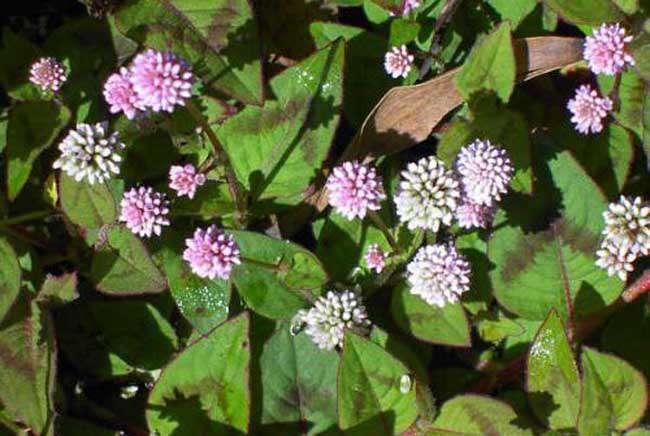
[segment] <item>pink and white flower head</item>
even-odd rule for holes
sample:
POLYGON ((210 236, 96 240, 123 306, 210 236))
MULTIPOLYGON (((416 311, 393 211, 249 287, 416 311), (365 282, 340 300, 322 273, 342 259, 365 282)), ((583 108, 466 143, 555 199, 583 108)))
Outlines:
POLYGON ((592 89, 590 85, 582 85, 577 90, 573 99, 569 100, 567 107, 572 114, 571 122, 575 123, 575 129, 582 134, 597 133, 603 131, 603 120, 613 108, 613 101, 607 97, 601 97, 596 90, 592 89))
POLYGON ((370 270, 373 270, 377 273, 381 273, 385 266, 385 262, 388 254, 380 249, 379 245, 375 243, 369 246, 364 257, 365 262, 367 266, 370 270))
POLYGON ((67 73, 65 67, 58 61, 54 58, 50 57, 46 57, 40 59, 31 66, 29 81, 41 88, 42 92, 57 92, 65 81, 67 80, 67 73))
POLYGON ((137 55, 132 62, 130 79, 139 102, 142 107, 149 108, 156 112, 164 111, 172 112, 176 105, 184 105, 187 99, 191 97, 192 88, 195 78, 188 64, 182 59, 169 52, 161 52, 150 49, 137 55))
POLYGON ((460 177, 464 193, 469 200, 479 205, 491 206, 496 202, 500 201, 501 195, 507 192, 514 170, 510 160, 505 150, 491 144, 489 140, 482 141, 477 139, 469 145, 462 148, 455 162, 455 167, 460 177))
POLYGON ((368 210, 380 210, 380 202, 386 198, 382 183, 381 177, 377 175, 375 168, 363 164, 356 161, 351 161, 334 168, 326 183, 329 204, 339 213, 351 221, 356 217, 363 219, 368 210))
POLYGON ((471 270, 469 262, 457 250, 453 243, 444 243, 425 246, 419 249, 412 261, 407 265, 408 281, 411 286, 410 292, 414 295, 419 296, 429 304, 442 307, 449 303, 453 304, 459 301, 461 295, 469 290, 471 270))
POLYGON ((458 207, 455 212, 455 215, 459 226, 464 229, 477 228, 485 228, 489 226, 494 218, 495 210, 495 206, 487 206, 478 204, 466 198, 458 207))
POLYGON ((407 169, 401 172, 402 178, 399 185, 399 193, 394 199, 397 213, 401 222, 406 223, 410 230, 423 229, 437 232, 442 224, 449 226, 453 220, 454 212, 460 201, 461 192, 457 177, 452 171, 447 169, 442 161, 433 156, 429 156, 408 164, 407 169))
POLYGON ((650 204, 639 197, 634 198, 621 196, 618 202, 610 203, 607 210, 603 214, 605 225, 603 232, 604 237, 613 241, 620 245, 625 244, 637 247, 637 251, 645 255, 650 254, 650 204))
POLYGON ((403 16, 407 16, 413 11, 421 5, 421 1, 419 0, 404 0, 403 5, 403 16))
POLYGON ((621 242, 610 238, 605 238, 601 243, 599 250, 596 253, 597 257, 596 266, 606 270, 609 277, 616 275, 622 281, 626 281, 628 274, 634 271, 634 263, 640 255, 639 247, 626 241, 621 242))
POLYGON ((635 63, 633 58, 629 52, 627 45, 634 38, 630 35, 626 35, 626 29, 621 27, 619 23, 613 24, 603 24, 593 32, 592 36, 587 36, 585 40, 584 53, 584 58, 588 61, 589 67, 594 74, 614 75, 623 72, 627 66, 633 66, 635 63))
POLYGON ((402 47, 394 47, 385 54, 385 59, 384 63, 385 71, 393 78, 401 77, 406 78, 411 70, 414 59, 414 55, 410 55, 405 45, 400 46, 402 47))
POLYGON ((168 218, 169 210, 169 202, 164 194, 156 192, 150 187, 133 188, 125 193, 121 203, 121 212, 119 220, 124 223, 133 233, 142 237, 150 237, 154 234, 158 236, 161 234, 163 226, 167 226, 171 223, 168 218))
POLYGON ((229 279, 233 266, 241 263, 239 248, 235 241, 233 236, 226 233, 215 225, 211 225, 206 229, 197 228, 192 238, 186 239, 186 248, 183 254, 183 259, 188 262, 193 272, 200 277, 212 279, 218 278, 225 279, 229 279))
POLYGON ((185 166, 175 165, 171 166, 169 172, 170 188, 177 192, 178 197, 186 196, 191 199, 193 198, 198 187, 202 186, 206 181, 206 177, 203 173, 198 173, 195 167, 190 164, 183 165, 185 166))
POLYGON ((142 106, 130 80, 131 74, 128 69, 122 67, 119 72, 111 75, 107 80, 104 85, 103 95, 110 108, 109 109, 112 114, 123 112, 128 119, 134 119, 137 110, 141 110, 142 106))

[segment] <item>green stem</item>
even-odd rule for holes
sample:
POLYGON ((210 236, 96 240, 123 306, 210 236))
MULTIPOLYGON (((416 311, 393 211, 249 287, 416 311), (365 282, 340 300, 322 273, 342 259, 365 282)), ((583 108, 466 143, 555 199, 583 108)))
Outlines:
POLYGON ((20 427, 7 416, 5 414, 3 411, 0 411, 0 425, 4 426, 5 427, 17 435, 23 433, 24 429, 20 427))
POLYGON ((399 253, 401 251, 399 246, 396 241, 389 229, 379 215, 374 211, 369 211, 368 214, 370 218, 373 222, 382 232, 385 236, 392 248, 395 253, 399 253))
POLYGON ((22 223, 27 221, 31 221, 46 217, 52 214, 52 211, 48 210, 43 210, 37 211, 30 212, 3 220, 0 221, 0 226, 9 226, 22 223))
POLYGON ((203 115, 200 110, 192 101, 187 101, 186 107, 195 120, 202 128, 207 135, 212 144, 216 159, 224 166, 226 179, 229 187, 230 193, 233 199, 237 213, 235 215, 235 223, 241 228, 245 227, 243 221, 246 215, 245 205, 242 190, 231 165, 229 159, 216 135, 209 124, 207 120, 203 115))

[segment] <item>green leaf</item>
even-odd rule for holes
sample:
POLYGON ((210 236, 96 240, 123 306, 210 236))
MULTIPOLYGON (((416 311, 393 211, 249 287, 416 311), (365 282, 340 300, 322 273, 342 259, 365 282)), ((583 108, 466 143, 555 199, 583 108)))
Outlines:
POLYGON ((263 108, 249 107, 227 120, 217 133, 230 159, 239 181, 251 193, 254 200, 266 200, 277 205, 296 203, 308 194, 304 191, 317 174, 327 154, 339 121, 339 113, 342 103, 342 89, 344 50, 344 42, 338 41, 273 78, 270 84, 275 100, 269 100, 263 108))
POLYGON ((435 429, 427 435, 448 434, 500 434, 512 436, 533 434, 529 431, 525 431, 515 425, 513 421, 517 420, 517 416, 510 406, 500 401, 477 395, 460 395, 448 401, 443 404, 440 413, 431 426, 435 429))
POLYGON ((643 111, 642 115, 643 117, 643 136, 642 134, 643 149, 645 153, 648 166, 650 166, 650 86, 647 86, 645 96, 644 94, 643 111))
POLYGON ((635 302, 625 305, 622 309, 612 316, 604 330, 601 339, 601 343, 603 350, 614 353, 619 356, 625 359, 636 367, 641 369, 646 376, 650 376, 650 353, 646 353, 647 347, 647 338, 650 337, 650 309, 646 304, 646 300, 642 298, 638 298, 635 302))
POLYGON ((105 248, 97 252, 93 258, 91 276, 100 291, 110 294, 124 296, 128 295, 160 292, 167 288, 167 284, 164 277, 154 264, 146 248, 141 241, 126 228, 114 227, 107 230, 107 241, 109 248, 105 248))
POLYGON ((35 303, 28 305, 25 301, 21 301, 21 314, 20 318, 4 325, 0 333, 0 401, 15 420, 23 422, 34 434, 47 434, 54 413, 52 399, 56 369, 56 349, 52 321, 48 312, 43 310, 35 303))
POLYGON ((59 193, 62 209, 73 223, 85 229, 98 229, 105 225, 114 223, 118 214, 116 202, 109 188, 104 183, 99 183, 91 185, 83 181, 78 183, 75 179, 62 172, 59 181, 59 193))
POLYGON ((368 435, 373 434, 399 434, 408 428, 417 417, 414 380, 406 393, 400 390, 400 382, 404 376, 413 378, 405 366, 377 345, 348 330, 345 334, 343 350, 338 371, 338 416, 340 428, 348 434, 368 435))
POLYGON ((427 304, 424 300, 410 293, 408 285, 404 284, 393 291, 392 295, 391 312, 397 324, 406 332, 423 341, 450 346, 471 347, 470 328, 466 315, 461 304, 448 304, 441 308, 427 304))
POLYGON ((306 421, 309 426, 309 434, 319 434, 337 424, 336 393, 337 367, 340 359, 336 352, 319 349, 305 333, 292 336, 286 323, 282 325, 265 344, 259 362, 262 373, 262 412, 261 421, 264 425, 290 423, 290 427, 283 426, 282 430, 287 434, 301 434, 306 421))
POLYGON ((39 89, 29 81, 30 69, 32 63, 38 60, 41 53, 40 49, 28 40, 12 32, 8 27, 3 27, 3 47, 0 51, 0 57, 4 60, 0 65, 0 82, 10 97, 20 100, 35 100, 40 99, 41 93, 39 89))
POLYGON ((466 61, 454 81, 459 92, 467 102, 477 92, 483 90, 493 90, 503 102, 507 102, 514 88, 516 76, 516 69, 510 22, 503 22, 494 32, 480 39, 475 45, 466 61))
POLYGON ((478 322, 477 329, 482 339, 489 342, 493 342, 497 343, 506 338, 507 337, 523 335, 526 329, 519 323, 518 323, 516 318, 512 318, 500 312, 495 314, 491 313, 480 313, 478 317, 478 322))
POLYGON ((208 87, 227 94, 247 104, 260 104, 264 101, 258 32, 255 18, 249 2, 245 0, 217 0, 213 1, 195 0, 127 0, 114 14, 117 26, 125 35, 141 41, 147 46, 160 50, 171 51, 187 60, 193 67, 194 71, 208 87))
POLYGON ((614 4, 626 14, 631 15, 635 14, 639 8, 639 0, 612 0, 614 4))
POLYGON ((0 263, 0 322, 4 319, 5 315, 9 312, 20 291, 21 281, 21 271, 17 256, 11 245, 4 238, 0 238, 0 259, 3 259, 0 263))
POLYGON ((178 340, 172 327, 153 305, 145 302, 130 300, 120 300, 116 301, 92 301, 89 306, 90 311, 97 324, 110 351, 114 353, 130 366, 146 370, 154 370, 162 368, 169 360, 178 347, 178 340))
POLYGON ((309 301, 320 294, 320 287, 327 282, 327 275, 317 258, 299 245, 269 237, 258 233, 242 231, 231 231, 239 247, 242 257, 242 265, 233 268, 232 279, 245 302, 257 313, 273 319, 291 318, 296 311, 308 305, 309 301))
POLYGON ((250 361, 249 326, 249 315, 245 313, 217 328, 185 349, 164 369, 158 381, 151 392, 147 409, 147 420, 150 431, 163 435, 180 434, 196 435, 201 434, 231 434, 237 431, 247 433, 249 427, 250 409, 249 369, 250 361))
POLYGON ((604 224, 600 215, 607 205, 603 194, 568 152, 555 149, 551 143, 541 143, 536 147, 533 160, 536 164, 535 173, 537 177, 536 192, 534 196, 510 196, 502 204, 506 212, 497 214, 495 225, 496 229, 488 243, 488 255, 495 268, 489 272, 495 295, 500 304, 513 313, 532 320, 541 320, 553 307, 565 319, 567 315, 566 293, 570 295, 576 317, 580 318, 599 310, 614 301, 622 291, 623 283, 596 266, 596 252, 604 224))
POLYGON ((416 22, 400 18, 396 18, 391 22, 390 31, 390 37, 389 42, 391 46, 399 46, 407 44, 415 40, 417 37, 420 30, 420 25, 416 22))
POLYGON ((79 295, 77 290, 78 280, 76 272, 65 274, 59 276, 47 275, 39 293, 38 293, 36 301, 44 305, 49 308, 60 306, 76 299, 79 295))
POLYGON ((540 328, 529 351, 527 366, 527 389, 531 406, 538 417, 552 429, 567 429, 575 427, 578 418, 580 391, 580 382, 577 368, 572 351, 560 318, 556 311, 552 310, 540 328))
POLYGON ((7 146, 6 150, 7 164, 7 191, 9 200, 13 201, 18 195, 27 181, 32 169, 35 160, 54 140, 70 119, 70 113, 68 109, 55 102, 41 101, 31 101, 17 104, 11 108, 9 115, 9 122, 7 130, 7 146))
POLYGON ((488 0, 487 3, 494 8, 501 17, 502 20, 510 20, 512 24, 513 29, 516 29, 523 20, 534 10, 538 3, 537 0, 519 0, 515 1, 507 0, 488 0))
POLYGON ((185 261, 178 255, 173 255, 163 263, 172 296, 182 314, 200 333, 205 334, 224 321, 228 317, 231 292, 231 284, 224 280, 217 279, 213 280, 200 278, 192 272, 185 261))
POLYGON ((587 435, 606 433, 613 429, 622 431, 631 427, 643 417, 646 410, 648 394, 646 381, 642 374, 626 362, 614 356, 599 352, 585 346, 582 351, 583 386, 580 415, 578 426, 580 433, 587 435))
POLYGON ((623 14, 615 5, 612 1, 608 0, 542 0, 544 4, 548 6, 560 15, 565 19, 578 24, 586 24, 594 26, 600 25, 604 22, 614 22, 622 20, 625 18, 623 14))
MULTIPOLYGON (((641 137, 643 133, 643 106, 646 90, 646 86, 643 80, 633 71, 627 71, 622 74, 619 89, 620 109, 613 114, 617 121, 623 126, 633 131, 641 137)), ((598 80, 602 94, 608 94, 613 89, 614 83, 614 78, 609 76, 599 75, 598 80)))

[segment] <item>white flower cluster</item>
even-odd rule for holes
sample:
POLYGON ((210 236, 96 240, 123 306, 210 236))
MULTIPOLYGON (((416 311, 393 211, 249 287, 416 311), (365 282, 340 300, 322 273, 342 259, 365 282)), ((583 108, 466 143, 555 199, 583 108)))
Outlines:
POLYGON ((650 205, 639 197, 632 199, 621 196, 619 202, 610 204, 608 208, 603 214, 605 225, 603 232, 604 237, 599 250, 597 252, 598 259, 596 265, 606 270, 609 276, 616 275, 623 281, 627 279, 627 275, 634 270, 633 264, 638 257, 650 254, 650 205))
POLYGON ((342 346, 345 329, 351 329, 361 331, 366 331, 370 324, 365 308, 357 295, 351 291, 347 290, 341 293, 337 293, 330 291, 324 296, 319 297, 311 309, 299 311, 296 317, 297 321, 306 325, 305 332, 319 348, 330 350, 342 346))
POLYGON ((108 134, 108 122, 93 124, 77 124, 76 129, 71 130, 58 147, 62 154, 53 164, 53 169, 60 169, 79 182, 85 178, 89 184, 100 183, 120 173, 119 165, 122 159, 120 153, 126 146, 120 142, 118 132, 108 134))

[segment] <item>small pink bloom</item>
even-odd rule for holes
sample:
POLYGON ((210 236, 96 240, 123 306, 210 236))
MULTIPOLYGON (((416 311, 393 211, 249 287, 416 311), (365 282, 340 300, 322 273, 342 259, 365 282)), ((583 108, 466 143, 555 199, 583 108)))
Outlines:
POLYGON ((103 96, 110 107, 110 112, 114 114, 122 111, 128 119, 133 119, 136 114, 136 110, 142 109, 137 95, 130 80, 131 73, 126 68, 122 67, 119 72, 111 75, 104 84, 103 96))
POLYGON ((402 77, 406 78, 411 70, 414 59, 414 56, 409 54, 405 45, 400 46, 402 47, 393 47, 391 51, 388 51, 385 55, 385 59, 384 66, 387 73, 394 78, 402 77))
POLYGON ((126 225, 133 233, 143 237, 149 237, 154 234, 160 236, 163 226, 168 226, 170 222, 167 217, 169 213, 169 202, 164 194, 156 192, 150 187, 138 187, 126 192, 121 202, 121 212, 119 220, 126 223, 126 225))
POLYGON ((371 244, 368 248, 366 253, 364 257, 367 267, 371 270, 373 270, 380 274, 385 266, 385 261, 387 257, 387 254, 381 250, 378 244, 371 244))
POLYGON ((603 24, 593 32, 592 36, 587 36, 585 40, 584 53, 584 58, 589 62, 589 67, 594 74, 614 75, 620 73, 628 66, 633 66, 635 62, 628 50, 627 44, 634 38, 630 35, 626 35, 626 29, 616 23, 614 24, 603 24))
POLYGON ((186 239, 186 248, 183 254, 183 259, 188 262, 193 272, 200 277, 214 279, 218 277, 222 279, 228 279, 231 273, 233 265, 241 264, 239 248, 232 235, 227 234, 215 225, 211 225, 205 230, 197 228, 192 238, 186 239))
POLYGON ((135 56, 131 68, 130 81, 141 105, 156 112, 164 111, 172 112, 176 105, 184 105, 187 99, 191 97, 192 86, 195 80, 194 76, 188 64, 180 58, 169 52, 160 52, 150 49, 135 56))
POLYGON ((410 13, 421 5, 421 1, 419 0, 404 0, 403 7, 403 16, 408 16, 410 13))
POLYGON ((583 85, 578 88, 574 97, 568 102, 567 107, 572 114, 571 122, 573 122, 577 131, 583 134, 596 133, 603 131, 603 120, 613 108, 613 102, 607 97, 600 97, 597 91, 592 89, 589 85, 583 85))
POLYGON ((455 212, 456 218, 460 227, 465 229, 476 228, 486 228, 491 223, 496 209, 492 206, 487 206, 475 203, 468 199, 465 199, 458 207, 455 212))
POLYGON ((339 213, 351 221, 354 217, 364 218, 368 210, 379 210, 381 201, 386 198, 383 188, 381 179, 376 173, 375 169, 355 161, 351 161, 334 168, 327 182, 328 198, 329 204, 339 213))
POLYGON ((185 166, 175 165, 171 166, 169 172, 170 188, 176 191, 178 196, 188 196, 191 200, 194 196, 197 188, 206 182, 206 177, 203 173, 198 173, 195 167, 190 164, 183 165, 185 166))
POLYGON ((40 87, 43 92, 49 92, 47 91, 57 92, 65 81, 67 80, 67 73, 63 65, 54 58, 50 57, 45 58, 41 58, 30 67, 30 76, 29 80, 34 84, 40 87))

